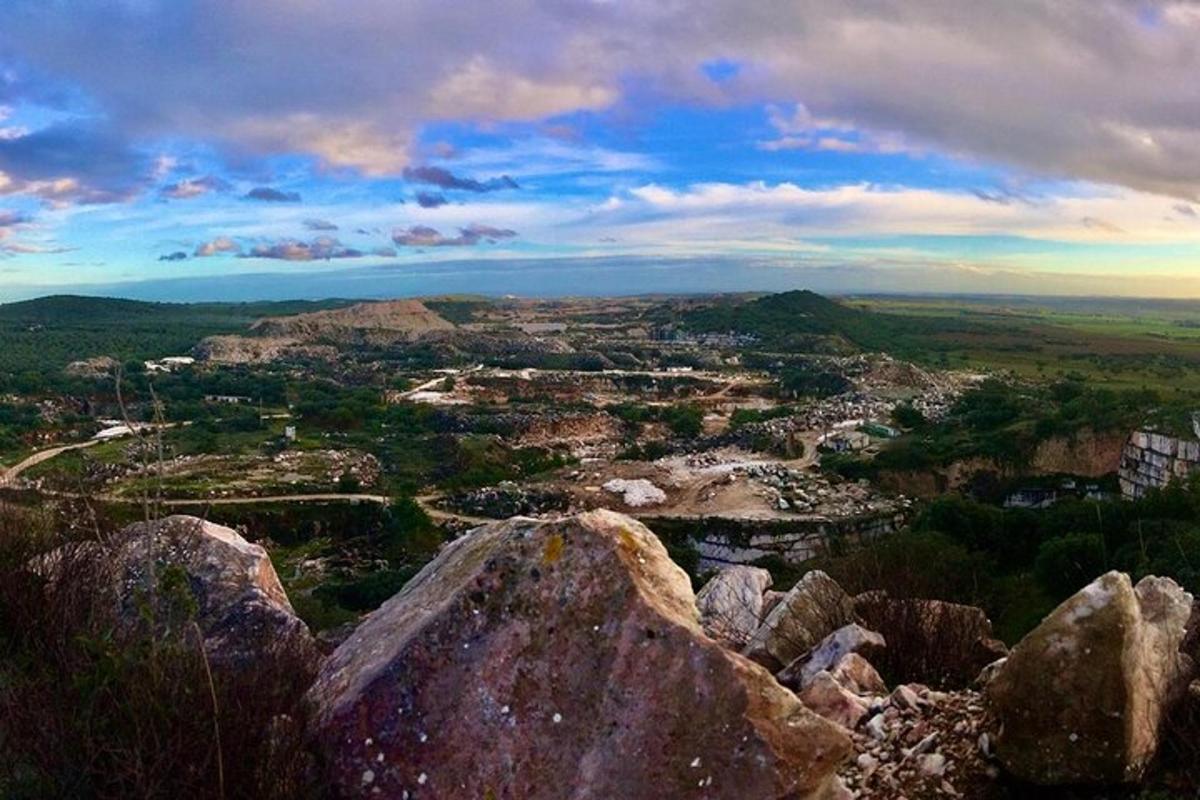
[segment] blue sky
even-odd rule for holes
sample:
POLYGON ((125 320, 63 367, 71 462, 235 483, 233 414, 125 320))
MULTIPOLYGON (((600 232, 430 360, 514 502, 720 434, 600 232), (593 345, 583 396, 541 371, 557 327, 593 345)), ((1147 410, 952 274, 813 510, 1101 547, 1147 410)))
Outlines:
POLYGON ((535 291, 516 274, 538 259, 554 264, 555 286, 619 292, 818 286, 825 290, 957 291, 1200 296, 1200 55, 1194 46, 1200 18, 1190 3, 1050 0, 1022 4, 823 0, 750 6, 722 1, 515 0, 501 12, 485 3, 287 0, 232 3, 215 0, 9 0, 0 11, 0 298, 143 281, 162 287, 187 278, 190 296, 218 295, 224 278, 271 273, 254 291, 283 293, 288 277, 340 271, 405 277, 405 293, 438 292, 483 263, 487 291, 505 292, 503 262, 513 264, 513 291, 535 291))

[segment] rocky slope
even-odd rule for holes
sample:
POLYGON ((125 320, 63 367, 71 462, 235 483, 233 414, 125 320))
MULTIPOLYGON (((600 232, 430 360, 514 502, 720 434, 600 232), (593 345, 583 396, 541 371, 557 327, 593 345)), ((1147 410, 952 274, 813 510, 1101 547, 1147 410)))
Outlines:
POLYGON ((261 319, 250 328, 254 335, 285 338, 307 342, 329 342, 350 344, 361 342, 380 344, 411 340, 432 332, 454 330, 455 326, 416 300, 392 300, 357 304, 346 308, 326 310, 287 317, 261 319))

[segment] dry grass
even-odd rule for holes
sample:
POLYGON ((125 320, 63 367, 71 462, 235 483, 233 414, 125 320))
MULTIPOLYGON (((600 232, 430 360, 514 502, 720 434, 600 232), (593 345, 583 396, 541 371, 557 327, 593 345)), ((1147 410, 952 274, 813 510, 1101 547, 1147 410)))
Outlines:
POLYGON ((116 590, 106 566, 106 530, 103 522, 73 514, 76 531, 49 509, 0 506, 0 796, 7 798, 77 797, 82 798, 300 798, 320 796, 302 735, 307 712, 302 697, 312 678, 312 666, 305 654, 284 649, 265 652, 256 669, 215 669, 211 673, 194 625, 165 636, 131 632, 117 617, 116 590))

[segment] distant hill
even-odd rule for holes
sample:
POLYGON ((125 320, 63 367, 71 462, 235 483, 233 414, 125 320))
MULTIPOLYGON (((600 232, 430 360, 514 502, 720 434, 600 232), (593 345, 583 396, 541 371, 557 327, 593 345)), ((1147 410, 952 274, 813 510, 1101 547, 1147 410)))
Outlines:
POLYGON ((267 318, 257 321, 250 330, 257 335, 288 338, 306 342, 322 341, 339 343, 363 340, 380 342, 416 338, 427 333, 453 330, 456 326, 416 300, 394 300, 356 304, 345 308, 319 311, 292 316, 267 318))
POLYGON ((937 341, 938 336, 981 331, 980 325, 961 320, 890 314, 855 308, 807 290, 800 290, 762 296, 754 299, 724 298, 709 306, 684 313, 684 323, 689 330, 711 332, 735 332, 757 336, 767 346, 787 350, 825 351, 842 349, 887 352, 908 358, 918 358, 945 346, 937 341))
POLYGON ((262 317, 299 314, 348 306, 355 302, 350 300, 295 301, 240 303, 198 303, 194 304, 147 302, 115 298, 68 295, 55 295, 0 305, 0 324, 11 323, 72 326, 105 323, 128 325, 150 320, 191 321, 207 321, 236 327, 250 324, 262 317))
MULTIPOLYGON (((203 337, 244 331, 257 320, 276 315, 299 314, 351 305, 347 300, 279 302, 182 304, 146 302, 112 298, 60 295, 0 305, 0 391, 14 374, 56 375, 71 362, 104 356, 137 361, 187 353, 203 337)), ((27 390, 38 384, 26 380, 22 386, 27 390)))
POLYGON ((733 332, 755 335, 765 343, 789 348, 806 343, 799 340, 832 339, 841 345, 870 350, 882 349, 893 343, 902 319, 852 308, 810 291, 803 290, 763 296, 753 300, 725 299, 714 305, 686 313, 684 321, 689 329, 710 332, 733 332))

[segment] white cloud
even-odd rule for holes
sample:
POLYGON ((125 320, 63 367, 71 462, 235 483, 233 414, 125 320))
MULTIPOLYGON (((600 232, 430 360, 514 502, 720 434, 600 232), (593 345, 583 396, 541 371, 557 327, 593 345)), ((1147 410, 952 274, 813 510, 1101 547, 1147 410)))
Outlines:
POLYGON ((979 5, 938 0, 806 0, 789 3, 745 3, 732 0, 593 2, 515 2, 493 10, 442 0, 361 0, 349 14, 343 5, 312 0, 260 0, 254 3, 196 0, 186 16, 170 0, 149 0, 126 6, 7 0, 0 49, 48 74, 79 84, 108 116, 133 136, 192 134, 255 152, 309 151, 334 167, 354 166, 373 174, 394 174, 408 162, 415 135, 429 120, 534 120, 569 111, 635 105, 624 87, 650 88, 654 97, 688 103, 803 103, 813 119, 765 146, 871 150, 917 147, 1007 163, 1036 174, 1116 184, 1193 199, 1200 180, 1200 81, 1197 14, 1191 3, 1120 0, 1047 0, 979 5), (699 66, 716 58, 741 65, 736 74, 718 83, 705 77, 699 66))

